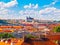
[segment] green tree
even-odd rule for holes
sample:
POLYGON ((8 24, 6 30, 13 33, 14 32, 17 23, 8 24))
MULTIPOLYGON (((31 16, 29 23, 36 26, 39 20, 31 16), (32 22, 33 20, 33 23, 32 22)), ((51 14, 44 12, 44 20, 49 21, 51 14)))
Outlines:
POLYGON ((4 38, 3 37, 3 34, 0 34, 0 39, 4 38))
POLYGON ((53 32, 57 32, 55 33, 60 32, 60 26, 56 26, 53 31, 53 32))
POLYGON ((13 38, 15 37, 11 34, 7 33, 1 33, 0 36, 0 38, 13 38))
POLYGON ((3 36, 3 38, 13 38, 14 36, 8 33, 4 33, 3 36))
MULTIPOLYGON (((53 32, 58 33, 56 32, 60 32, 60 26, 56 26, 53 31, 53 32)), ((59 45, 60 45, 60 40, 57 40, 59 45)))

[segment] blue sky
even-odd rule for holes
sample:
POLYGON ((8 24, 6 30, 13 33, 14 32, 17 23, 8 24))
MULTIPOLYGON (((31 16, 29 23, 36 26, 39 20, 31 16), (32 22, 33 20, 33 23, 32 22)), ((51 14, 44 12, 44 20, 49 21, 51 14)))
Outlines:
POLYGON ((25 18, 30 16, 31 17, 38 19, 47 20, 60 20, 60 0, 0 0, 0 18, 3 19, 25 19, 25 18))

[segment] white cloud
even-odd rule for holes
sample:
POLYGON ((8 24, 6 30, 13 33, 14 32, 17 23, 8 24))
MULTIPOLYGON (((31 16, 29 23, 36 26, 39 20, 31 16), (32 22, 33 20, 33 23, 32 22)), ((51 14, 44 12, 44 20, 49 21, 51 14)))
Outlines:
POLYGON ((5 9, 0 9, 0 19, 19 19, 18 13, 17 15, 13 10, 5 9))
POLYGON ((49 5, 53 5, 51 4, 55 5, 56 3, 57 1, 58 3, 58 0, 55 0, 49 5))
POLYGON ((53 14, 53 15, 57 13, 59 15, 60 15, 59 12, 60 14, 60 9, 59 9, 53 7, 49 7, 51 8, 46 8, 39 11, 40 15, 45 14, 49 14, 47 13, 53 14))
POLYGON ((51 8, 46 8, 39 11, 40 15, 48 13, 51 13, 55 11, 57 9, 53 7, 49 7, 51 8))
POLYGON ((32 8, 37 9, 38 8, 38 4, 37 4, 32 8))
POLYGON ((55 0, 55 1, 51 3, 51 4, 55 5, 57 1, 58 0, 55 0))
POLYGON ((55 5, 58 1, 59 0, 54 0, 53 2, 47 5, 42 6, 44 7, 50 7, 55 5))
MULTIPOLYGON (((46 20, 59 20, 60 19, 60 9, 54 8, 54 7, 47 7, 48 8, 42 9, 42 10, 36 11, 36 10, 22 10, 22 11, 19 11, 20 16, 22 16, 22 18, 25 18, 26 16, 30 16, 38 19, 46 19, 46 20)), ((21 18, 21 17, 20 18, 21 18)))
POLYGON ((60 9, 59 9, 52 7, 48 7, 50 8, 46 8, 39 11, 40 17, 41 18, 47 19, 48 21, 48 19, 53 20, 51 19, 55 20, 59 20, 60 18, 60 9))
POLYGON ((3 2, 0 2, 0 18, 3 19, 13 18, 13 16, 15 17, 16 16, 14 12, 12 11, 14 10, 7 9, 14 6, 19 3, 16 1, 18 0, 13 0, 7 3, 3 2), (14 14, 15 15, 13 15, 13 14, 14 14))
POLYGON ((18 13, 21 15, 38 15, 39 12, 34 10, 23 10, 18 13))
POLYGON ((33 10, 38 8, 38 4, 35 5, 30 3, 29 5, 25 5, 24 8, 27 10, 20 10, 18 14, 16 14, 11 10, 7 9, 7 8, 15 6, 17 4, 18 4, 16 0, 14 0, 12 1, 7 3, 1 2, 0 3, 0 18, 7 19, 15 19, 26 18, 24 17, 29 16, 40 19, 53 20, 51 19, 55 20, 59 20, 60 18, 60 9, 54 8, 55 7, 50 7, 50 6, 55 4, 57 1, 58 0, 56 0, 49 5, 46 6, 46 8, 42 9, 38 11, 39 10, 33 10), (26 9, 28 8, 32 10, 30 10, 26 9), (9 15, 9 13, 10 13, 10 14, 9 15), (21 15, 18 15, 19 14, 21 15))
POLYGON ((37 9, 38 8, 38 4, 35 5, 30 3, 29 5, 25 5, 24 8, 29 8, 32 9, 30 8, 37 9))
POLYGON ((0 15, 7 15, 9 11, 10 10, 4 9, 1 10, 0 8, 0 15))
POLYGON ((11 7, 16 5, 17 4, 18 4, 16 0, 14 0, 5 4, 5 7, 11 7))
POLYGON ((19 10, 20 17, 21 19, 21 17, 25 19, 25 18, 30 16, 36 18, 38 18, 39 14, 39 11, 33 10, 21 10, 20 12, 19 10))
POLYGON ((3 2, 0 2, 0 8, 6 8, 15 6, 15 5, 19 3, 15 0, 12 1, 7 3, 3 2))

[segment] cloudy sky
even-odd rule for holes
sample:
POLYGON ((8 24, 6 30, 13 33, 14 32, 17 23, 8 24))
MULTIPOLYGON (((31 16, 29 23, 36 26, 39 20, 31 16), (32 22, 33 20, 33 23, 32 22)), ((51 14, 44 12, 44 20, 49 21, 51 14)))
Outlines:
POLYGON ((31 17, 38 19, 49 20, 60 20, 60 0, 0 0, 0 18, 3 19, 25 19, 25 18, 30 16, 31 17))

